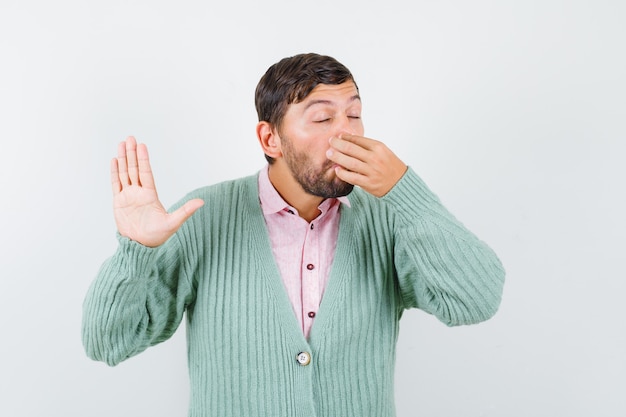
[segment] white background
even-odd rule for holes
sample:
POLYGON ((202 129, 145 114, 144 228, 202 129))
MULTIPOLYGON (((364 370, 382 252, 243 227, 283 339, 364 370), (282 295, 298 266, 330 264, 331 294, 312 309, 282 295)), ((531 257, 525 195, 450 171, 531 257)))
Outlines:
POLYGON ((148 144, 162 200, 167 207, 195 187, 253 173, 265 164, 255 137, 254 87, 266 68, 283 57, 302 52, 318 52, 336 57, 353 71, 363 96, 366 135, 383 141, 417 171, 456 216, 497 251, 508 272, 502 307, 494 319, 476 326, 449 328, 418 310, 404 315, 398 353, 396 394, 398 416, 615 417, 626 415, 625 191, 626 121, 626 3, 619 1, 496 0, 464 1, 349 0, 228 2, 192 1, 0 1, 0 195, 0 416, 185 416, 188 388, 183 328, 170 340, 114 368, 86 359, 80 340, 81 302, 101 263, 116 249, 108 170, 118 142, 131 134, 148 144))

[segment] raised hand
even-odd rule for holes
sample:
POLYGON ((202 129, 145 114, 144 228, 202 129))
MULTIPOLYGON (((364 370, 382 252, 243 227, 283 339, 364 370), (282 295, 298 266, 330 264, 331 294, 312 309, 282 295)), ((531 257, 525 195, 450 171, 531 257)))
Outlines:
POLYGON ((381 197, 388 193, 404 174, 408 167, 382 142, 360 136, 348 134, 342 134, 330 139, 330 147, 326 155, 328 159, 339 165, 335 170, 338 177, 344 181, 360 187, 374 196, 381 197))
POLYGON ((180 227, 204 202, 200 199, 192 199, 172 213, 168 213, 159 201, 149 160, 147 148, 144 144, 137 145, 135 138, 131 136, 118 145, 118 157, 111 160, 111 181, 113 193, 114 216, 119 233, 146 246, 155 247, 160 245, 176 232, 180 227))

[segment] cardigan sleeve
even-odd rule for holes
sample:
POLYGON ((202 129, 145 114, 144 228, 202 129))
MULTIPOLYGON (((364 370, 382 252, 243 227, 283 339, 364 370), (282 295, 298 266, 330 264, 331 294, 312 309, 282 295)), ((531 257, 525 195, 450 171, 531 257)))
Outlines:
POLYGON ((118 234, 119 245, 114 255, 104 263, 88 291, 83 304, 82 338, 85 351, 89 357, 113 366, 153 345, 168 339, 176 330, 181 321, 186 306, 191 302, 193 295, 192 287, 182 259, 179 240, 176 234, 160 247, 148 248, 118 234))
POLYGON ((505 271, 496 254, 484 243, 454 218, 410 167, 402 178, 382 200, 391 205, 396 218, 394 233, 394 262, 403 303, 405 308, 419 308, 433 315, 449 326, 472 324, 487 320, 495 314, 500 304, 503 288, 505 271))

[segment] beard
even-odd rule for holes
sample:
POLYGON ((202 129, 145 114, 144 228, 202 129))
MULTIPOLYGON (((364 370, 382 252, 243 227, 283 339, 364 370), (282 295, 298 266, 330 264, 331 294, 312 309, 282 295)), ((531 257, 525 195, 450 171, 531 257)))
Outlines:
POLYGON ((314 164, 309 156, 306 152, 297 152, 294 148, 290 139, 282 136, 283 153, 283 157, 294 178, 307 193, 324 198, 335 198, 348 195, 353 189, 353 185, 338 178, 332 168, 334 164, 331 160, 326 160, 318 169, 314 164))

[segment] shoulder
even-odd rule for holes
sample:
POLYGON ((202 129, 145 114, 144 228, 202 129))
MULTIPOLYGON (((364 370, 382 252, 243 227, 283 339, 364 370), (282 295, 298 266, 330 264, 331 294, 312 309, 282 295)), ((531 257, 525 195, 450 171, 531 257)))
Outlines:
POLYGON ((170 207, 169 211, 173 211, 191 199, 197 198, 201 199, 205 202, 204 206, 199 209, 199 212, 205 211, 209 206, 214 211, 216 207, 223 206, 228 207, 240 201, 253 202, 258 201, 258 173, 235 179, 225 181, 201 187, 189 192, 180 200, 170 207))
POLYGON ((214 184, 201 187, 190 192, 186 197, 186 199, 193 198, 197 198, 214 200, 218 200, 230 196, 237 196, 251 194, 258 194, 258 173, 255 174, 235 179, 229 180, 214 184))

